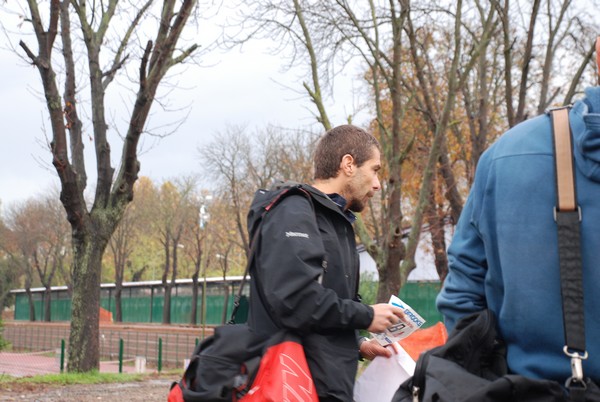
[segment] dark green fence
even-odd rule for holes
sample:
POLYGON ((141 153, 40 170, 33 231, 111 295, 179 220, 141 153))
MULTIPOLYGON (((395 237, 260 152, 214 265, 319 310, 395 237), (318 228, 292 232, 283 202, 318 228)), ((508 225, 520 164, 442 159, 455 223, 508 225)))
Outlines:
MULTIPOLYGON (((122 322, 143 323, 161 323, 163 319, 163 309, 165 296, 164 289, 160 283, 147 282, 124 285, 121 296, 122 316, 122 322)), ((226 281, 211 281, 206 287, 205 304, 206 324, 216 325, 222 323, 224 318, 228 320, 233 307, 233 299, 240 283, 240 277, 226 281)), ((171 324, 187 324, 191 322, 192 300, 192 280, 181 280, 171 289, 171 324)), ((52 289, 50 303, 50 321, 69 321, 71 316, 71 301, 69 293, 66 287, 56 287, 52 289)), ((29 320, 30 316, 29 296, 24 290, 13 291, 15 295, 15 320, 29 320)), ((101 307, 109 311, 115 316, 116 310, 114 285, 104 285, 101 289, 101 307)), ((44 301, 45 295, 42 289, 37 288, 31 291, 35 313, 35 321, 44 321, 44 301)), ((196 314, 196 322, 201 324, 203 311, 202 306, 203 299, 202 295, 203 287, 200 283, 196 314)), ((241 306, 237 314, 237 321, 245 320, 248 308, 246 299, 242 298, 241 306)), ((248 286, 243 293, 247 294, 248 286)))
POLYGON ((420 315, 426 320, 424 328, 431 326, 443 320, 442 316, 438 311, 435 304, 435 300, 441 288, 441 284, 438 280, 434 282, 408 282, 403 285, 398 297, 409 305, 420 315))
MULTIPOLYGON (((122 289, 122 306, 123 322, 142 323, 161 323, 163 318, 164 290, 160 282, 132 283, 122 289)), ((440 290, 441 282, 408 282, 401 289, 399 297, 408 304, 426 320, 425 328, 443 319, 435 307, 435 299, 440 290)), ((237 291, 241 278, 236 278, 226 282, 220 281, 207 282, 205 299, 206 303, 206 324, 215 325, 222 324, 224 316, 228 321, 233 305, 233 296, 237 291), (225 305, 227 309, 224 314, 225 305)), ((171 290, 171 324, 187 324, 191 322, 192 297, 192 280, 180 280, 171 290)), ((56 287, 51 294, 51 321, 69 321, 71 316, 71 300, 66 287, 56 287)), ((29 303, 27 295, 23 290, 15 291, 15 320, 29 320, 29 303)), ((101 307, 115 314, 114 285, 103 285, 101 292, 101 307)), ((36 321, 44 321, 44 296, 43 289, 34 289, 32 293, 34 304, 36 321)), ((361 292, 366 303, 372 303, 377 289, 377 282, 361 283, 361 292)), ((197 307, 196 322, 202 324, 202 284, 200 284, 197 307)), ((237 316, 239 322, 245 321, 248 307, 244 298, 237 316)), ((249 289, 247 285, 244 294, 249 289)))

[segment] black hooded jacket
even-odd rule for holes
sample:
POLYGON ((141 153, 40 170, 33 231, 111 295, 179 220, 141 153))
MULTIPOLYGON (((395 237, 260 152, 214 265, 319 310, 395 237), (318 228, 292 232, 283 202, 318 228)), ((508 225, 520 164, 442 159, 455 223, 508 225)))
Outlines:
MULTIPOLYGON (((265 216, 258 242, 254 263, 251 269, 251 286, 250 309, 248 323, 259 334, 273 334, 281 327, 291 329, 302 336, 306 357, 320 398, 336 398, 343 401, 353 401, 353 386, 357 368, 358 347, 356 330, 367 328, 373 319, 373 309, 357 301, 359 274, 359 259, 356 247, 353 227, 337 205, 328 196, 308 185, 301 186, 311 194, 312 201, 300 194, 287 195, 265 216)), ((259 212, 257 202, 253 202, 249 214, 248 227, 252 229, 259 212)))

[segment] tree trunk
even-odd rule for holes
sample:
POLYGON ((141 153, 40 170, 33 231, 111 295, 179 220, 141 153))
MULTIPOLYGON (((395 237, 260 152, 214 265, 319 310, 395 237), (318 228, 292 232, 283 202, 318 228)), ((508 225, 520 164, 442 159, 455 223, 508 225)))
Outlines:
POLYGON ((122 281, 121 283, 117 283, 115 287, 115 322, 122 322, 123 317, 122 316, 122 281))
POLYGON ((99 369, 99 317, 100 295, 100 278, 102 257, 106 243, 100 241, 94 236, 88 236, 83 240, 74 239, 74 259, 72 309, 67 368, 69 372, 87 372, 99 369))
POLYGON ((202 335, 204 339, 204 335, 206 324, 206 307, 207 299, 206 292, 207 288, 206 275, 206 267, 205 270, 203 277, 203 285, 201 297, 200 321, 202 325, 202 335))
POLYGON ((50 283, 45 287, 44 296, 44 314, 43 321, 46 322, 50 322, 51 320, 51 293, 52 295, 50 283))
POLYGON ((402 201, 402 188, 403 148, 408 145, 403 143, 401 119, 403 115, 402 80, 402 55, 403 49, 402 40, 403 26, 408 10, 401 6, 402 10, 399 16, 392 10, 393 50, 392 73, 390 91, 391 91, 392 107, 391 152, 387 156, 389 163, 390 176, 389 181, 389 207, 385 221, 383 237, 385 259, 379 269, 380 279, 377 297, 377 302, 388 302, 390 295, 398 295, 402 284, 402 279, 400 275, 400 263, 405 258, 406 250, 402 238, 402 225, 403 217, 401 205, 402 201))
POLYGON ((229 286, 227 282, 225 282, 223 286, 224 288, 224 303, 222 312, 222 316, 221 323, 224 324, 226 323, 228 319, 227 315, 229 300, 230 291, 229 286))
POLYGON ((162 323, 165 324, 170 324, 171 322, 171 294, 173 283, 164 286, 164 295, 163 314, 163 318, 162 323))
POLYGON ((436 270, 441 282, 443 282, 448 272, 448 262, 446 254, 445 229, 444 218, 438 214, 433 193, 430 197, 430 202, 426 214, 426 218, 429 225, 429 229, 436 270))
POLYGON ((190 324, 195 325, 197 324, 197 313, 198 297, 199 293, 198 288, 198 279, 199 275, 197 271, 192 277, 192 298, 191 307, 190 320, 190 324))
POLYGON ((460 216, 464 203, 462 197, 457 188, 457 181, 454 175, 454 171, 452 169, 450 160, 448 156, 449 153, 447 147, 446 139, 442 138, 442 148, 440 153, 439 166, 439 170, 445 184, 446 189, 446 193, 445 195, 450 205, 450 213, 453 223, 455 224, 460 216))
POLYGON ((446 251, 446 244, 444 234, 444 225, 443 220, 437 218, 436 228, 431 227, 431 234, 434 257, 436 270, 441 282, 443 283, 448 273, 448 261, 446 251))
POLYGON ((28 298, 29 304, 29 320, 33 322, 34 321, 36 321, 35 312, 35 307, 32 293, 30 287, 26 287, 26 293, 28 298))
MULTIPOLYGON (((399 269, 388 269, 389 266, 385 264, 377 265, 382 267, 378 269, 379 275, 379 280, 376 303, 380 303, 387 302, 392 294, 397 295, 401 285, 399 285, 401 282, 399 274, 400 273, 399 269)), ((388 262, 390 259, 388 257, 388 262)))

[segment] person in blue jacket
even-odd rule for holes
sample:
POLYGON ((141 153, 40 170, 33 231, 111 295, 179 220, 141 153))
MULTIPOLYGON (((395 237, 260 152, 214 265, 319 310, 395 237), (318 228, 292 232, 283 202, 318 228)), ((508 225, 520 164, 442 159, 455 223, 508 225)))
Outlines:
MULTIPOLYGON (((475 179, 449 249, 449 272, 437 301, 437 307, 444 317, 447 328, 451 330, 461 317, 489 307, 497 319, 499 332, 507 345, 507 362, 511 372, 536 378, 544 378, 563 382, 571 376, 570 359, 562 352, 565 344, 557 244, 557 229, 553 214, 557 198, 551 123, 549 115, 540 115, 516 126, 504 133, 482 156, 477 167, 475 179)), ((584 98, 574 104, 569 113, 571 129, 573 134, 577 199, 582 212, 581 233, 585 319, 588 359, 583 361, 583 373, 597 383, 600 378, 600 300, 597 293, 600 282, 600 190, 600 87, 586 89, 584 98)))

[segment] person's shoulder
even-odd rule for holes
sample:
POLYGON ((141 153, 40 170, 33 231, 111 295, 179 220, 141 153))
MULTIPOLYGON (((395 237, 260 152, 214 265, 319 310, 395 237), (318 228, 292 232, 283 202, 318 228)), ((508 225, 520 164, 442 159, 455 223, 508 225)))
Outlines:
POLYGON ((295 210, 312 211, 314 202, 314 196, 307 188, 306 184, 297 183, 293 185, 280 187, 270 190, 276 192, 279 199, 273 204, 272 209, 280 211, 284 210, 289 211, 290 209, 295 210))
POLYGON ((494 159, 517 156, 536 155, 552 155, 552 129, 550 119, 547 114, 543 114, 522 122, 503 133, 492 146, 488 149, 489 157, 494 159))

